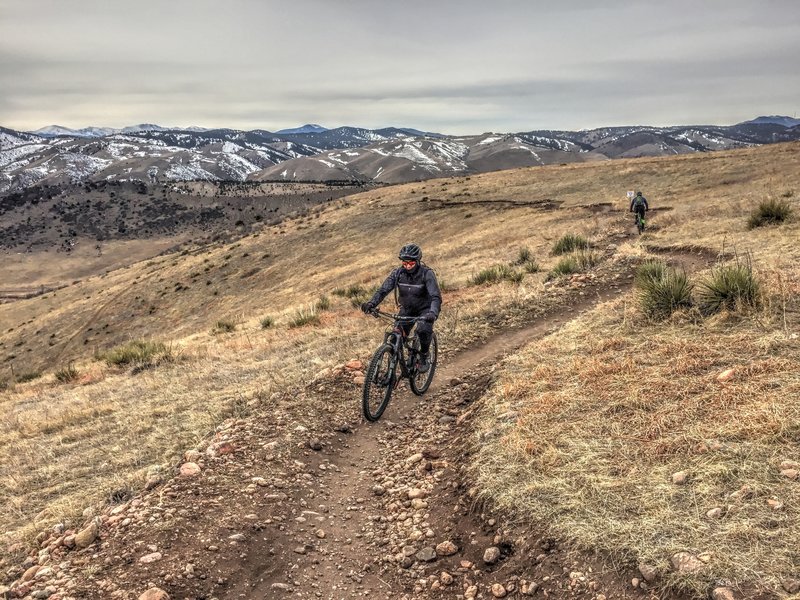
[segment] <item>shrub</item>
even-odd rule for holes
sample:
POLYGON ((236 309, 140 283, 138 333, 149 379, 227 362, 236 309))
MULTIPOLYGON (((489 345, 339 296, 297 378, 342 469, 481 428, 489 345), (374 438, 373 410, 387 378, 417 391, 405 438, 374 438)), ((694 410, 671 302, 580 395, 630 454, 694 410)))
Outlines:
POLYGON ((668 317, 678 309, 692 307, 691 297, 692 286, 685 271, 677 271, 673 268, 669 268, 661 261, 648 261, 637 270, 635 281, 639 303, 643 313, 652 319, 660 320, 668 317))
POLYGON ((540 265, 536 261, 530 260, 523 264, 523 269, 528 273, 536 273, 541 271, 540 265))
POLYGON ((80 375, 77 369, 76 369, 71 362, 69 365, 55 372, 55 376, 58 381, 62 383, 68 383, 77 380, 80 375))
POLYGON ((758 206, 751 214, 748 223, 748 228, 751 229, 766 225, 777 225, 786 221, 791 217, 793 210, 790 204, 787 200, 783 200, 771 198, 760 202, 758 206))
POLYGON ((31 381, 37 379, 42 375, 41 371, 33 371, 27 372, 19 375, 16 378, 17 383, 23 383, 31 381))
POLYGON ((514 282, 518 282, 522 280, 524 274, 513 269, 507 265, 495 265, 478 272, 469 279, 469 284, 474 285, 493 284, 505 280, 514 282))
POLYGON ((521 247, 518 252, 518 256, 514 264, 523 265, 527 263, 532 261, 532 253, 530 249, 526 247, 521 247))
POLYGON ((319 324, 320 318, 316 306, 312 304, 309 308, 297 310, 289 323, 289 328, 295 328, 307 325, 314 325, 319 324))
POLYGON ((172 359, 171 350, 164 344, 160 342, 156 342, 140 340, 136 340, 114 348, 101 356, 106 363, 113 366, 140 365, 152 364, 172 359))
POLYGON ((267 329, 272 327, 275 323, 274 318, 270 316, 266 316, 261 319, 260 324, 262 329, 267 329))
POLYGON ((561 276, 579 272, 580 268, 576 255, 572 254, 561 258, 555 266, 549 273, 547 278, 550 280, 561 276))
POLYGON ((659 280, 665 276, 667 272, 667 265, 663 260, 657 259, 651 259, 644 262, 637 267, 635 274, 634 283, 637 288, 645 284, 650 281, 655 281, 659 280))
POLYGON ((715 267, 709 277, 700 283, 698 301, 701 312, 706 315, 712 314, 724 310, 734 310, 742 308, 757 308, 760 304, 759 284, 755 277, 749 260, 744 262, 737 259, 735 263, 715 267))
POLYGON ((327 295, 322 295, 316 303, 316 309, 319 311, 329 310, 331 306, 331 302, 327 295))
POLYGON ((212 330, 213 334, 227 333, 232 332, 236 329, 236 325, 233 321, 225 320, 218 320, 215 324, 212 330))
POLYGON ((599 255, 595 252, 585 250, 581 250, 574 254, 580 270, 585 271, 595 266, 599 261, 599 255))
POLYGON ((576 250, 587 249, 589 245, 588 241, 583 236, 572 234, 564 234, 554 245, 551 252, 554 255, 562 255, 576 250))

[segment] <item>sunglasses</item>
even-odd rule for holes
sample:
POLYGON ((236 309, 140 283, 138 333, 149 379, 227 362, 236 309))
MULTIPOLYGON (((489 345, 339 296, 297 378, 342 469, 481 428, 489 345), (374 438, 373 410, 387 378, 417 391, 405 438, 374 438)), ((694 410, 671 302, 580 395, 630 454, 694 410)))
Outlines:
POLYGON ((402 260, 401 263, 404 266, 412 266, 416 264, 416 261, 414 260, 402 260))

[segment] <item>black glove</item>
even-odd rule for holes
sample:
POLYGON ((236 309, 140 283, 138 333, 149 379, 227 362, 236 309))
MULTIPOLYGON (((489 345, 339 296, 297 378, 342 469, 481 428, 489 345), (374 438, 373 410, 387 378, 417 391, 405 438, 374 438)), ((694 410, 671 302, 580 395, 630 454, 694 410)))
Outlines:
POLYGON ((424 313, 422 317, 424 321, 432 323, 433 322, 437 319, 437 317, 434 313, 429 311, 429 312, 424 313))
POLYGON ((366 302, 361 305, 361 309, 364 313, 368 314, 372 313, 375 309, 375 305, 371 302, 366 302))

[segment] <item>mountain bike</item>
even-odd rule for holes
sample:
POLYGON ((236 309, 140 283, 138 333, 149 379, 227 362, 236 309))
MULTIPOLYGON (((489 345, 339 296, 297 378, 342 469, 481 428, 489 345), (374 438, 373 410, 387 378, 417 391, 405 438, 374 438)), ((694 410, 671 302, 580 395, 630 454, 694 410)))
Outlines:
POLYGON ((429 369, 424 373, 419 371, 420 343, 415 329, 408 337, 400 324, 421 321, 422 317, 410 317, 374 310, 370 315, 390 321, 394 324, 385 333, 383 342, 374 353, 366 372, 363 390, 362 407, 364 417, 369 421, 373 422, 379 419, 387 407, 393 392, 403 378, 408 378, 412 393, 421 397, 428 389, 433 379, 438 360, 438 337, 433 333, 429 350, 429 369))
POLYGON ((635 220, 637 229, 640 236, 645 228, 645 220, 643 214, 635 211, 635 220))

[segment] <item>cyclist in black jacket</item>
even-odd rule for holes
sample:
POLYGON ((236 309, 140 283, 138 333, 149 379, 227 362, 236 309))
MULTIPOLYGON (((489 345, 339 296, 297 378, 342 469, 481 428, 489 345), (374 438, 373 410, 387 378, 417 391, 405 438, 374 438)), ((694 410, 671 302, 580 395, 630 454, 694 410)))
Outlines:
POLYGON ((641 219, 644 220, 645 214, 649 209, 648 203, 645 197, 643 196, 641 191, 637 191, 635 195, 631 200, 630 205, 630 212, 635 212, 633 213, 638 214, 641 219))
MULTIPOLYGON (((362 310, 368 314, 374 311, 383 300, 392 290, 397 289, 401 316, 422 317, 423 320, 417 322, 417 334, 419 338, 421 355, 418 370, 423 373, 429 371, 430 365, 428 354, 433 332, 433 323, 438 318, 442 302, 440 289, 433 270, 421 263, 422 251, 418 245, 409 242, 401 248, 399 255, 402 265, 392 271, 372 298, 361 306, 362 310)), ((407 336, 413 325, 413 321, 400 324, 407 336)))

